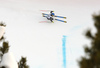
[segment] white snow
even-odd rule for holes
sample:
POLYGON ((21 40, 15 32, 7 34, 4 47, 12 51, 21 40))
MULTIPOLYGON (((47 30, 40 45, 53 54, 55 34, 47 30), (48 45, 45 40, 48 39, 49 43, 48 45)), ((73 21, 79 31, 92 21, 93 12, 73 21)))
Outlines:
POLYGON ((0 39, 2 37, 5 31, 5 27, 4 26, 0 26, 0 39))
POLYGON ((0 64, 0 67, 5 66, 7 68, 18 68, 18 66, 13 54, 10 52, 6 53, 5 53, 2 58, 2 60, 0 64))
MULTIPOLYGON (((10 46, 10 51, 14 53, 16 55, 16 59, 19 60, 21 56, 26 56, 28 61, 27 60, 27 64, 31 67, 29 68, 62 68, 62 63, 63 65, 62 59, 63 61, 62 54, 62 36, 65 35, 69 37, 67 37, 66 46, 67 68, 78 68, 77 62, 76 60, 81 57, 80 56, 84 54, 83 51, 83 45, 87 44, 88 42, 88 41, 83 34, 86 31, 83 31, 89 27, 93 27, 93 22, 91 16, 94 12, 98 12, 100 9, 98 6, 100 6, 100 0, 59 0, 60 1, 56 0, 0 0, 0 21, 4 21, 5 22, 7 26, 6 27, 5 36, 7 37, 6 39, 10 42, 11 48, 10 46), (67 23, 63 23, 61 22, 55 21, 55 23, 38 23, 41 21, 47 21, 47 19, 42 17, 42 15, 40 11, 38 10, 54 10, 56 15, 66 16, 67 18, 67 23)), ((93 28, 92 31, 95 31, 93 28)))

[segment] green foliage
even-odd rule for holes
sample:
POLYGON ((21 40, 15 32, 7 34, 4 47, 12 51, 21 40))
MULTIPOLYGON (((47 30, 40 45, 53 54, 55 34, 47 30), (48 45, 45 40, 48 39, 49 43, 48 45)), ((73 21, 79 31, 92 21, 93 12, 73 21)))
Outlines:
POLYGON ((9 48, 9 43, 4 41, 3 44, 2 48, 1 46, 0 49, 0 50, 3 54, 8 52, 9 48))
POLYGON ((92 35, 90 30, 87 30, 86 36, 91 39, 95 39, 94 38, 92 35))
MULTIPOLYGON (((7 53, 9 50, 9 43, 3 40, 5 39, 3 35, 0 39, 0 44, 2 40, 2 42, 3 42, 1 47, 0 45, 0 61, 1 63, 2 59, 3 54, 7 53)), ((27 62, 26 58, 22 57, 20 61, 18 63, 18 68, 29 68, 29 66, 25 63, 27 62)), ((3 27, 7 26, 2 22, 0 22, 0 26, 5 26, 3 27)), ((0 68, 6 68, 4 66, 0 68)))
POLYGON ((0 22, 0 26, 4 26, 5 27, 6 26, 4 22, 0 22))
MULTIPOLYGON (((2 26, 6 27, 5 23, 4 22, 0 22, 0 26, 2 26)), ((5 39, 3 35, 0 39, 0 41, 1 41, 5 39)))
POLYGON ((91 31, 89 30, 87 31, 86 36, 88 38, 92 39, 91 43, 91 47, 87 47, 87 46, 84 48, 86 55, 90 58, 84 57, 83 56, 79 62, 79 64, 80 68, 100 68, 100 15, 93 15, 94 24, 97 30, 97 31, 95 35, 96 36, 92 36, 91 31))
MULTIPOLYGON (((8 42, 3 41, 3 43, 1 47, 0 48, 0 52, 3 54, 7 52, 8 52, 9 48, 9 46, 8 42)), ((0 26, 4 26, 5 28, 6 24, 5 26, 4 22, 0 22, 0 26)), ((0 44, 1 42, 1 41, 5 39, 3 35, 0 39, 0 44)))
POLYGON ((0 47, 0 62, 2 59, 3 54, 7 53, 9 50, 9 43, 4 41, 2 45, 4 45, 0 47))
POLYGON ((21 59, 18 63, 18 68, 29 68, 29 67, 26 63, 27 60, 25 59, 27 58, 21 57, 21 59))
POLYGON ((1 41, 5 39, 3 35, 0 39, 0 41, 1 41))

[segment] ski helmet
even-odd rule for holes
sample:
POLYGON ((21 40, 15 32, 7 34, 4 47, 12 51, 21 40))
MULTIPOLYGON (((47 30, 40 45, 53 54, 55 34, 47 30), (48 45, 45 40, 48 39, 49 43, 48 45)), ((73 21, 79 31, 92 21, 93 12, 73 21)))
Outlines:
POLYGON ((56 14, 52 13, 52 17, 53 16, 56 14))
POLYGON ((54 11, 49 12, 52 13, 54 11))

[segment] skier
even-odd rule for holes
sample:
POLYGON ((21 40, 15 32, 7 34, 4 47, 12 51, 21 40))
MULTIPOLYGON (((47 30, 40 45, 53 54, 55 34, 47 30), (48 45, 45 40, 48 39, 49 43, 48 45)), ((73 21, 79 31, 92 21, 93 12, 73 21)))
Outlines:
POLYGON ((55 19, 57 18, 61 18, 66 19, 66 17, 60 16, 55 15, 54 11, 50 11, 50 13, 49 14, 43 13, 42 14, 43 17, 45 17, 53 23, 54 23, 53 20, 59 21, 62 22, 67 23, 67 22, 59 19, 55 19), (54 16, 55 18, 53 18, 54 16))
POLYGON ((53 22, 54 18, 52 18, 56 15, 52 12, 54 11, 51 11, 50 14, 49 14, 46 16, 42 15, 45 17, 53 23, 55 22, 53 22))

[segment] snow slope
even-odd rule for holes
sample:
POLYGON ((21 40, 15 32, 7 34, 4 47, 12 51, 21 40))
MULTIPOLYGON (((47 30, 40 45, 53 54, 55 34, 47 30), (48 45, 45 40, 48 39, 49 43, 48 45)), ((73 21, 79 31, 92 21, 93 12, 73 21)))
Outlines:
POLYGON ((99 10, 98 4, 99 2, 100 1, 96 0, 96 3, 95 0, 90 1, 92 0, 85 1, 83 0, 76 0, 72 1, 66 0, 52 0, 44 2, 45 0, 4 0, 0 0, 0 21, 3 21, 7 24, 5 36, 8 38, 6 39, 10 42, 11 48, 10 46, 10 51, 14 52, 17 61, 19 60, 21 56, 23 56, 27 57, 27 62, 30 67, 31 68, 62 68, 62 63, 63 65, 62 58, 62 39, 63 35, 66 35, 67 37, 66 45, 67 61, 67 68, 76 68, 78 67, 77 62, 76 60, 82 55, 84 55, 83 50, 83 45, 87 43, 88 45, 89 43, 89 42, 84 36, 85 30, 89 27, 93 27, 92 32, 95 32, 95 30, 93 26, 93 23, 91 15, 94 12, 100 11, 99 10), (67 23, 64 23, 55 21, 55 23, 38 23, 41 21, 46 21, 46 19, 42 17, 41 12, 38 10, 54 10, 57 15, 67 16, 67 23))
POLYGON ((1 63, 0 62, 0 67, 4 67, 3 66, 6 68, 18 68, 18 66, 16 60, 14 56, 11 52, 7 52, 9 53, 6 53, 3 55, 1 63))

